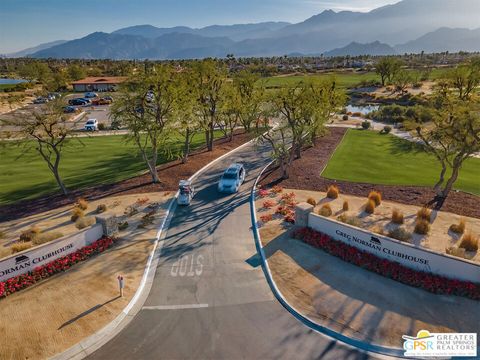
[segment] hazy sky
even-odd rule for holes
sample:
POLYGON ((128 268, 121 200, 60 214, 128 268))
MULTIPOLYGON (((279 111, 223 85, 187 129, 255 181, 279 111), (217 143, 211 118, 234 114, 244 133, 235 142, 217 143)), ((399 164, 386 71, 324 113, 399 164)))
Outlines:
POLYGON ((326 9, 343 10, 368 11, 377 7, 398 2, 400 0, 331 0, 327 1, 315 0, 74 0, 0 0, 0 53, 7 53, 55 40, 68 40, 81 37, 95 31, 109 32, 127 26, 143 24, 149 24, 161 27, 181 25, 200 27, 215 24, 247 23, 265 21, 280 21, 299 22, 326 9))

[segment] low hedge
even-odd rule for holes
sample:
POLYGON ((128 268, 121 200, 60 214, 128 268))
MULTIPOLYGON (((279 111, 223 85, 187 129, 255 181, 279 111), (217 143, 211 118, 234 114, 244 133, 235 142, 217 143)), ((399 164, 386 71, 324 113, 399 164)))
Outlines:
POLYGON ((480 300, 480 284, 466 281, 450 279, 439 275, 434 274, 411 269, 399 263, 378 257, 370 253, 357 249, 357 248, 333 239, 329 236, 318 232, 309 228, 300 228, 293 232, 293 237, 322 250, 345 261, 381 275, 408 285, 420 288, 436 294, 440 294, 462 296, 476 300, 480 300))

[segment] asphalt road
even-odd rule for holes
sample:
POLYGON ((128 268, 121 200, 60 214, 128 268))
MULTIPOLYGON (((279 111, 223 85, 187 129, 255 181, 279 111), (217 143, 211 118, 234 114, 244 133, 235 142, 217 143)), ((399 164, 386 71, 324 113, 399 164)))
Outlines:
POLYGON ((251 226, 249 206, 249 192, 254 179, 269 160, 268 151, 256 152, 252 146, 247 146, 203 173, 195 183, 198 193, 189 207, 178 207, 169 226, 151 291, 142 309, 123 331, 88 358, 93 359, 371 359, 368 355, 333 341, 311 330, 298 321, 275 300, 264 277, 256 252, 251 226), (225 196, 218 193, 216 187, 219 177, 224 169, 232 162, 241 162, 245 164, 248 176, 239 193, 225 196))

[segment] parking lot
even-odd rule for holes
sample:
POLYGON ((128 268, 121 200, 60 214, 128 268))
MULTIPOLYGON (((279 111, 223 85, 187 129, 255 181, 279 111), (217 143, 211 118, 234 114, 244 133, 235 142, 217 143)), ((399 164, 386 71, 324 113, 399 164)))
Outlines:
MULTIPOLYGON (((77 109, 75 113, 67 114, 69 118, 67 125, 69 128, 80 131, 83 131, 84 126, 87 119, 97 119, 98 124, 104 124, 106 129, 109 129, 111 124, 110 113, 110 105, 92 105, 79 106, 73 106, 77 109)), ((19 131, 19 127, 14 125, 15 122, 20 121, 26 117, 31 116, 31 112, 40 112, 44 105, 31 103, 23 107, 7 113, 1 114, 0 119, 12 124, 12 125, 8 125, 0 124, 0 133, 6 134, 7 133, 12 133, 19 131)), ((83 97, 84 93, 76 93, 74 94, 69 94, 63 97, 66 106, 69 100, 77 98, 83 97)), ((110 93, 98 93, 99 97, 110 95, 110 93)))

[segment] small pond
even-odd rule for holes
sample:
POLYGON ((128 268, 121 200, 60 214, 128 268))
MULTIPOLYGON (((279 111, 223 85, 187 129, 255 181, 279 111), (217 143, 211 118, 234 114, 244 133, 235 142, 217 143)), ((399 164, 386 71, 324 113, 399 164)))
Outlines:
POLYGON ((352 105, 350 104, 346 106, 346 110, 347 112, 356 113, 360 113, 364 115, 366 115, 374 111, 376 111, 380 108, 379 107, 378 105, 352 105))
POLYGON ((27 80, 19 79, 4 78, 0 78, 0 85, 12 85, 27 82, 27 80))

